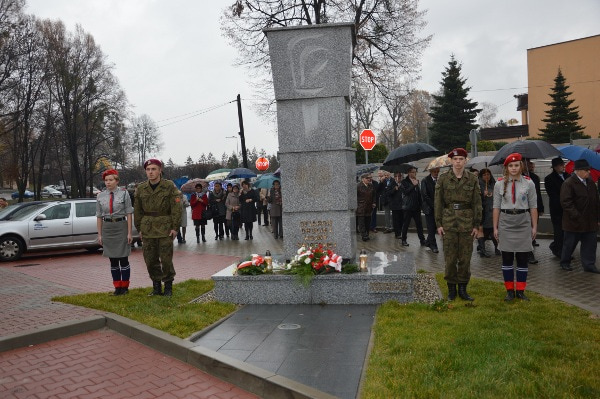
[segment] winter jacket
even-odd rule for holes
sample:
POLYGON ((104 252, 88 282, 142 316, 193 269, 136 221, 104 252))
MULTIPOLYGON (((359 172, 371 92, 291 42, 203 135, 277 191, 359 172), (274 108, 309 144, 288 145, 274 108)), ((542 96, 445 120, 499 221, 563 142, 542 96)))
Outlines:
POLYGON ((375 191, 372 184, 365 185, 362 181, 357 186, 357 201, 356 216, 368 216, 372 214, 373 209, 373 205, 375 202, 375 191))
POLYGON ((421 194, 420 189, 418 184, 414 185, 408 176, 400 182, 400 189, 402 192, 402 210, 415 211, 420 210, 421 206, 421 194))
POLYGON ((598 231, 598 223, 600 220, 600 200, 598 190, 592 179, 588 178, 586 181, 587 187, 575 173, 565 180, 561 187, 560 200, 563 210, 562 226, 564 231, 581 233, 598 231))

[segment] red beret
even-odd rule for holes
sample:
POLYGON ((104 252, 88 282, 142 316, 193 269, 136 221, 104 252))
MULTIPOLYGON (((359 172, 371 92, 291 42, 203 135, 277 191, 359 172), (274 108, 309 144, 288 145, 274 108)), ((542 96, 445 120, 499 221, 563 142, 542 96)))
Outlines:
POLYGON ((110 175, 114 175, 118 177, 118 171, 114 169, 110 169, 105 171, 102 173, 102 180, 104 180, 106 176, 110 175))
POLYGON ((466 158, 468 155, 467 151, 465 149, 461 148, 454 148, 449 154, 448 152, 448 157, 451 158, 452 158, 455 156, 461 156, 466 158))
POLYGON ((163 165, 161 161, 157 159, 153 158, 152 159, 148 159, 144 164, 144 168, 145 170, 147 166, 151 164, 154 164, 160 167, 161 169, 163 166, 163 165))
POLYGON ((509 155, 508 155, 505 160, 503 165, 506 166, 511 162, 520 161, 522 160, 522 158, 521 154, 517 153, 513 153, 509 155))

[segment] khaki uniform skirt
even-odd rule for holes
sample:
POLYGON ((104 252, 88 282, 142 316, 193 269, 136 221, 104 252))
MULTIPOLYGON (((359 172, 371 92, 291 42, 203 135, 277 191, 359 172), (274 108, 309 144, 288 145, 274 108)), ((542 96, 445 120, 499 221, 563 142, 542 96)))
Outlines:
POLYGON ((112 222, 102 221, 103 257, 116 258, 128 257, 131 252, 131 247, 127 240, 127 219, 117 222, 112 222))
POLYGON ((499 240, 499 250, 507 252, 528 252, 533 251, 531 232, 531 217, 529 212, 525 212, 520 214, 511 214, 501 212, 499 218, 498 232, 499 240))

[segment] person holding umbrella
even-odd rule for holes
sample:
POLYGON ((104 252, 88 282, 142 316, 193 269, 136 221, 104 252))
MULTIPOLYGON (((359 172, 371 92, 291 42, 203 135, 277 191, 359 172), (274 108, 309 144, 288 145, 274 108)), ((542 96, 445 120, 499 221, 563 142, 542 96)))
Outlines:
POLYGON ((532 241, 536 238, 537 230, 537 197, 535 185, 531 179, 523 174, 522 156, 518 153, 513 153, 506 157, 504 164, 504 176, 499 178, 494 187, 493 214, 494 237, 499 241, 499 248, 502 253, 502 272, 507 293, 504 301, 510 302, 516 297, 522 300, 530 300, 524 295, 528 272, 528 262, 529 254, 533 248, 532 241), (514 281, 514 263, 516 257, 516 285, 514 281))
POLYGON ((442 236, 445 262, 445 278, 448 288, 448 300, 453 301, 456 297, 458 284, 458 294, 461 299, 471 301, 475 300, 467 292, 467 288, 470 278, 470 262, 473 250, 473 240, 477 235, 481 224, 482 212, 481 198, 478 179, 465 169, 467 154, 466 150, 462 148, 456 148, 447 155, 452 159, 452 169, 440 175, 436 186, 434 204, 435 220, 438 227, 437 232, 442 236))
POLYGON ((560 193, 562 184, 566 181, 570 174, 565 172, 565 163, 561 157, 552 158, 552 172, 545 177, 545 188, 548 195, 551 221, 553 226, 553 241, 550 245, 550 248, 555 257, 560 258, 562 253, 564 233, 562 227, 563 210, 560 201, 560 193))

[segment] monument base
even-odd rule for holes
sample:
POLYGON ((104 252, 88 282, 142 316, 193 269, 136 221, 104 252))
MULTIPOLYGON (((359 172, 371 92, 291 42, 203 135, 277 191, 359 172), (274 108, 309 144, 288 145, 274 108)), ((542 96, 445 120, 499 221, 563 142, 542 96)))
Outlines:
POLYGON ((442 298, 440 290, 431 275, 416 273, 414 259, 409 254, 395 255, 388 255, 384 253, 377 253, 369 256, 369 264, 368 271, 351 274, 334 273, 314 276, 309 286, 304 286, 296 275, 269 274, 254 276, 245 276, 234 275, 236 263, 212 276, 215 285, 214 290, 215 297, 218 301, 242 304, 379 304, 392 300, 402 303, 417 302, 431 303, 442 298))

